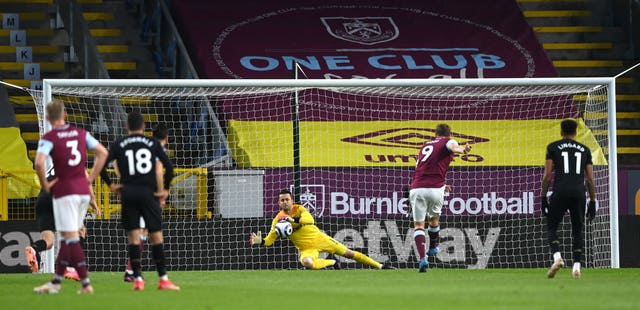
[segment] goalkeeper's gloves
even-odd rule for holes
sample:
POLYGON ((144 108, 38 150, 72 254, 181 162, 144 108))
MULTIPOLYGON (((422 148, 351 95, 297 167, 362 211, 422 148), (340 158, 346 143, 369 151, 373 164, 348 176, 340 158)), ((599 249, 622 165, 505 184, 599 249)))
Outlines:
POLYGON ((261 231, 257 231, 257 233, 255 233, 251 232, 250 237, 250 244, 251 246, 260 245, 262 244, 263 240, 262 236, 261 231))
POLYGON ((549 210, 549 206, 548 199, 546 195, 543 195, 541 198, 541 209, 542 213, 544 216, 548 216, 549 210))
POLYGON ((586 216, 588 221, 592 221, 595 217, 596 213, 596 201, 593 199, 589 201, 586 216))

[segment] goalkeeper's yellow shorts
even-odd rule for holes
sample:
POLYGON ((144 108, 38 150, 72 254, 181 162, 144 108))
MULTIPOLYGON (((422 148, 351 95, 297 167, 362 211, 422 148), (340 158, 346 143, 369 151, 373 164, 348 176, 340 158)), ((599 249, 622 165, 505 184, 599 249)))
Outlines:
POLYGON ((314 260, 319 258, 319 252, 325 252, 331 254, 336 254, 342 256, 346 253, 347 247, 336 240, 330 237, 325 234, 320 234, 311 244, 310 246, 299 249, 300 253, 299 261, 302 263, 303 258, 308 257, 312 257, 314 260))

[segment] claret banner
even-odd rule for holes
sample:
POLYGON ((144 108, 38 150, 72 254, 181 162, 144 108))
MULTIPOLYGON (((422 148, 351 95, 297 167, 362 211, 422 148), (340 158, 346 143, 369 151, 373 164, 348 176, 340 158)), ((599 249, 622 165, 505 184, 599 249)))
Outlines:
MULTIPOLYGON (((304 169, 301 173, 300 197, 299 202, 307 208, 316 218, 329 217, 402 218, 411 219, 411 214, 408 199, 404 197, 404 192, 410 182, 412 174, 412 169, 366 169, 362 168, 342 169, 304 169)), ((541 166, 530 168, 493 168, 484 170, 466 169, 452 169, 447 175, 448 183, 453 190, 445 196, 442 216, 523 216, 527 217, 540 216, 539 200, 540 184, 543 170, 541 166)), ((267 169, 265 174, 264 185, 264 210, 266 218, 274 215, 280 210, 277 203, 278 191, 284 188, 293 189, 291 171, 286 169, 267 169)))
POLYGON ((290 78, 294 62, 299 63, 307 78, 342 79, 363 78, 476 78, 519 77, 555 77, 557 73, 525 19, 515 0, 478 1, 474 0, 440 1, 404 1, 400 3, 379 0, 321 1, 232 1, 182 0, 171 2, 174 18, 201 77, 212 78, 290 78))

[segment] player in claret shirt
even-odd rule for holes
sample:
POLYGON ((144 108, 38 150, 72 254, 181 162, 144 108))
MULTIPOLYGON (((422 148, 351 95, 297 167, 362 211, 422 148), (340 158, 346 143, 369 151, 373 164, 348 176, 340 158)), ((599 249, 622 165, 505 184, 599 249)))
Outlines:
POLYGON ((418 268, 419 272, 426 272, 428 267, 427 255, 435 255, 440 252, 438 247, 440 226, 439 219, 444 201, 444 194, 452 189, 445 182, 445 177, 449 166, 454 157, 454 153, 468 153, 472 147, 468 145, 463 146, 450 137, 451 133, 450 125, 440 123, 436 128, 436 138, 425 143, 420 149, 411 184, 411 189, 409 193, 409 200, 412 211, 414 226, 414 241, 420 257, 418 268), (426 247, 425 222, 428 218, 429 226, 427 230, 430 240, 428 251, 426 247))
POLYGON ((64 104, 61 100, 52 100, 46 107, 46 117, 52 127, 50 131, 43 135, 39 142, 35 163, 35 167, 42 189, 51 194, 53 199, 53 209, 56 229, 60 232, 64 240, 61 244, 56 261, 55 275, 51 281, 33 289, 37 293, 58 293, 61 288, 61 280, 68 264, 75 268, 79 275, 82 286, 79 294, 90 294, 94 292, 90 283, 86 259, 80 243, 79 232, 82 226, 91 198, 91 190, 90 186, 102 169, 106 160, 107 150, 89 133, 80 128, 66 124, 66 115, 64 104), (45 170, 46 156, 50 156, 56 171, 57 179, 51 182, 47 180, 45 170), (86 176, 87 149, 93 150, 95 154, 93 168, 90 174, 86 176))
MULTIPOLYGON (((55 241, 55 224, 53 212, 53 203, 51 194, 42 189, 40 192, 36 201, 36 208, 35 212, 41 239, 34 241, 31 245, 26 247, 27 264, 29 265, 31 272, 38 272, 41 265, 41 259, 40 252, 51 249, 55 241)), ((64 278, 80 281, 80 278, 77 272, 73 267, 68 266, 64 274, 64 278)), ((55 179, 55 170, 51 166, 46 172, 46 179, 51 182, 55 179)), ((100 217, 101 212, 96 203, 92 192, 91 205, 97 217, 100 217)), ((84 245, 86 230, 83 225, 79 232, 80 244, 84 245)))

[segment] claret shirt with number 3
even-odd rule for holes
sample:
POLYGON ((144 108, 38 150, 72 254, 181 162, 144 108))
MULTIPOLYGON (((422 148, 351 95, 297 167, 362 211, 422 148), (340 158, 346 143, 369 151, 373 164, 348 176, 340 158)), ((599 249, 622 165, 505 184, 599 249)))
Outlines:
POLYGON ((87 158, 87 148, 92 149, 96 147, 99 142, 89 133, 80 128, 69 125, 55 126, 40 139, 37 152, 46 154, 50 156, 58 178, 58 183, 54 185, 51 191, 52 196, 56 198, 74 194, 83 195, 90 195, 89 183, 85 173, 87 158))

